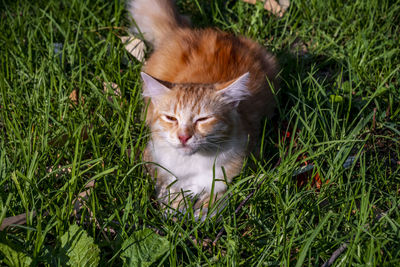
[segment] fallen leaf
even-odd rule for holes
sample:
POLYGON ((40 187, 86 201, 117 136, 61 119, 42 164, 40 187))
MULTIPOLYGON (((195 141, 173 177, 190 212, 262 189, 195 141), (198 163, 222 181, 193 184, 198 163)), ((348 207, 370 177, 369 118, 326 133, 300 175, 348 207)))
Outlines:
POLYGON ((91 193, 91 191, 95 184, 95 182, 96 181, 92 180, 84 187, 86 188, 90 188, 86 190, 78 194, 78 195, 73 202, 74 208, 74 215, 76 216, 78 212, 82 208, 83 204, 82 203, 87 200, 91 193))
POLYGON ((72 172, 72 168, 70 167, 65 167, 65 169, 62 165, 58 165, 57 167, 58 168, 53 170, 53 167, 47 167, 46 170, 49 174, 50 173, 54 172, 55 177, 57 178, 61 176, 61 175, 68 174, 72 172))
POLYGON ((283 9, 282 8, 279 4, 279 3, 274 0, 266 0, 264 6, 264 8, 275 15, 279 17, 282 17, 284 13, 283 9))
POLYGON ((90 188, 94 187, 95 183, 95 180, 90 180, 92 181, 88 181, 90 182, 86 184, 85 188, 90 188))
MULTIPOLYGON (((299 188, 304 186, 308 184, 311 179, 311 187, 315 187, 318 189, 320 189, 323 183, 322 182, 320 176, 321 175, 317 172, 313 175, 314 164, 310 164, 306 161, 305 161, 303 166, 295 171, 293 175, 293 177, 295 177, 297 181, 297 185, 299 188)), ((326 180, 325 184, 329 184, 329 180, 330 179, 326 180)))
MULTIPOLYGON (((84 104, 84 99, 82 95, 80 99, 79 98, 79 94, 78 89, 74 89, 69 96, 70 101, 76 105, 78 105, 80 103, 84 104)), ((71 108, 71 105, 70 106, 71 108)))
MULTIPOLYGON (((18 215, 6 218, 5 218, 0 226, 0 231, 4 230, 7 227, 11 225, 21 225, 26 224, 26 220, 27 216, 26 213, 25 213, 18 215)), ((36 214, 34 211, 30 214, 34 217, 36 214)))
MULTIPOLYGON (((280 1, 272 0, 265 0, 264 6, 264 9, 268 10, 270 12, 279 17, 282 17, 290 5, 290 0, 278 0, 280 1)), ((252 4, 254 4, 258 1, 256 0, 243 0, 243 1, 252 4)))
POLYGON ((77 90, 73 90, 69 96, 69 98, 73 103, 77 105, 78 103, 78 95, 77 90))
MULTIPOLYGON (((103 82, 103 93, 106 94, 110 94, 115 96, 119 98, 121 98, 121 92, 119 87, 116 83, 110 82, 103 82)), ((111 103, 113 101, 112 98, 112 96, 108 96, 107 100, 108 99, 111 103)))
POLYGON ((110 82, 103 82, 103 92, 106 93, 111 92, 115 94, 117 96, 121 97, 121 93, 119 87, 116 83, 110 82), (112 91, 109 89, 113 89, 112 91))
POLYGON ((119 37, 124 45, 126 50, 137 59, 140 61, 143 61, 145 53, 146 48, 145 43, 141 40, 133 36, 123 36, 119 37))
POLYGON ((290 5, 290 0, 279 0, 279 3, 284 13, 285 12, 286 12, 290 5))

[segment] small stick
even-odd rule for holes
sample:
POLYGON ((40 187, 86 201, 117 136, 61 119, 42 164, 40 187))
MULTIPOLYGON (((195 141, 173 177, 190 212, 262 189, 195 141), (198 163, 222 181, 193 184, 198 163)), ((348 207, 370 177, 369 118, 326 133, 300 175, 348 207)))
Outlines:
POLYGON ((375 107, 373 110, 373 118, 372 131, 375 131, 376 123, 376 113, 377 109, 375 107))
MULTIPOLYGON (((349 241, 344 242, 346 243, 341 244, 341 246, 336 250, 333 253, 327 262, 320 266, 322 267, 327 267, 331 266, 342 253, 346 250, 348 245, 347 245, 349 241)), ((377 222, 384 216, 389 212, 387 211, 385 212, 383 212, 379 213, 371 223, 371 226, 370 224, 366 224, 365 226, 367 229, 374 225, 377 222)), ((397 207, 400 208, 400 206, 397 207)))
POLYGON ((336 260, 347 248, 347 243, 343 243, 338 249, 334 251, 332 255, 328 261, 324 263, 321 267, 328 267, 332 265, 336 260))
MULTIPOLYGON (((0 226, 0 231, 4 230, 7 227, 11 225, 22 225, 26 223, 27 214, 25 213, 18 215, 6 218, 5 218, 0 226)), ((31 215, 35 218, 36 212, 34 211, 29 214, 28 215, 28 216, 31 215)))
POLYGON ((390 104, 388 104, 386 111, 386 116, 385 116, 386 118, 387 120, 390 114, 390 104))

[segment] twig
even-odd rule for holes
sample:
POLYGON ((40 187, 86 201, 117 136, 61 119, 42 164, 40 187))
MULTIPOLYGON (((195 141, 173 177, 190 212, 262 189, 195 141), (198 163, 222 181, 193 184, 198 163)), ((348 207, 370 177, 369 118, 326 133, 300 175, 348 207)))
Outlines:
MULTIPOLYGON (((331 266, 342 253, 346 250, 348 246, 349 240, 348 240, 344 243, 342 243, 340 247, 336 250, 333 253, 327 262, 326 262, 320 267, 327 267, 331 266)), ((382 212, 378 214, 372 222, 373 223, 369 224, 365 225, 365 226, 367 229, 374 225, 377 222, 389 212, 387 210, 386 212, 382 212)), ((400 208, 400 206, 397 207, 400 208)))
POLYGON ((373 110, 373 119, 372 130, 374 131, 376 127, 376 113, 377 109, 375 107, 373 110))
MULTIPOLYGON (((26 223, 27 214, 25 213, 18 215, 6 218, 5 218, 0 226, 0 231, 4 230, 6 228, 11 225, 22 225, 26 223)), ((34 212, 33 210, 28 216, 30 215, 34 217, 36 214, 35 210, 34 212)))
MULTIPOLYGON (((29 213, 25 213, 10 217, 4 219, 0 226, 0 231, 1 231, 12 225, 22 225, 26 223, 26 220, 28 216, 36 217, 36 213, 37 212, 33 211, 29 213)), ((82 202, 87 199, 91 192, 91 191, 95 184, 95 181, 91 181, 84 187, 89 189, 78 194, 78 195, 73 201, 74 208, 73 209, 73 215, 77 216, 77 213, 81 210, 82 206, 82 202)), ((43 215, 46 216, 50 213, 48 211, 44 211, 43 215)), ((90 213, 91 217, 93 217, 93 216, 90 209, 85 205, 90 213)), ((97 220, 96 223, 98 224, 97 220)))
POLYGON ((389 103, 386 110, 385 119, 387 120, 389 118, 390 112, 391 107, 389 103))
POLYGON ((324 263, 321 267, 328 267, 332 265, 336 260, 347 248, 347 243, 343 243, 338 249, 334 251, 332 255, 328 261, 324 263))

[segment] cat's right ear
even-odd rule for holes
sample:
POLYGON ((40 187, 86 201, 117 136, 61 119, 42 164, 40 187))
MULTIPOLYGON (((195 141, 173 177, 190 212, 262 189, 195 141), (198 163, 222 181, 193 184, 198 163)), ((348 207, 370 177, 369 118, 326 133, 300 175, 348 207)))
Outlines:
POLYGON ((149 97, 156 101, 157 99, 167 93, 170 89, 164 85, 159 81, 151 76, 143 72, 141 72, 141 76, 143 80, 144 84, 143 89, 143 94, 142 92, 143 97, 149 97))

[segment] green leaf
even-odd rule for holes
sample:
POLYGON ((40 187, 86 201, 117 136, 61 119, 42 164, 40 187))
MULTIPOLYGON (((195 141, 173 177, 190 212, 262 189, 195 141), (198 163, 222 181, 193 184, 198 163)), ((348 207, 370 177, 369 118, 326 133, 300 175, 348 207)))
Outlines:
POLYGON ((325 225, 329 219, 333 214, 330 211, 325 217, 321 223, 317 226, 315 230, 313 230, 311 235, 301 250, 300 253, 296 266, 297 267, 303 266, 304 261, 312 242, 313 242, 316 237, 325 225))
POLYGON ((92 237, 88 236, 86 232, 83 229, 76 225, 71 225, 68 231, 61 237, 61 241, 60 258, 63 265, 76 266, 98 266, 99 261, 100 259, 99 255, 100 251, 98 247, 94 242, 92 237))
POLYGON ((124 241, 122 245, 122 249, 121 258, 124 262, 124 266, 149 266, 169 250, 169 241, 164 237, 158 235, 149 229, 145 229, 138 231, 134 232, 131 237, 124 241))
POLYGON ((339 95, 330 95, 330 99, 332 103, 339 103, 343 102, 343 97, 339 95))
POLYGON ((23 252, 19 252, 15 250, 9 246, 3 243, 0 243, 0 252, 5 255, 3 260, 8 266, 19 267, 26 266, 30 266, 32 259, 24 253, 23 252))
POLYGON ((352 85, 350 81, 346 81, 342 83, 342 90, 346 93, 350 93, 352 90, 352 85))

